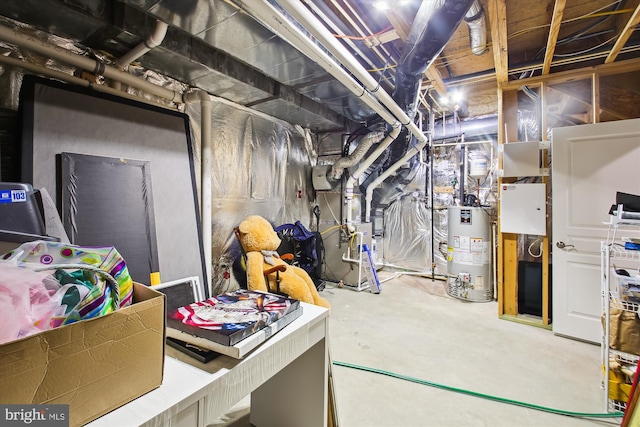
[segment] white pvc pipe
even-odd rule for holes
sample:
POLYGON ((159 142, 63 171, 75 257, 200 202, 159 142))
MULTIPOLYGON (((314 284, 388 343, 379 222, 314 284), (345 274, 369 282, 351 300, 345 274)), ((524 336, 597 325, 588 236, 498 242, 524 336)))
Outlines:
POLYGON ((128 85, 142 90, 148 93, 177 103, 182 102, 182 96, 180 93, 163 88, 131 75, 116 68, 94 60, 87 57, 75 54, 67 50, 51 44, 43 40, 34 38, 32 35, 24 33, 19 30, 0 25, 0 39, 48 57, 94 73, 98 75, 104 75, 106 78, 122 82, 128 85))
MULTIPOLYGON (((331 58, 314 42, 279 11, 270 4, 264 1, 257 1, 243 2, 243 7, 253 16, 297 49, 314 61, 346 87, 350 91, 361 98, 363 102, 380 115, 385 122, 394 125, 399 120, 383 107, 371 93, 365 90, 361 84, 342 68, 343 64, 339 64, 331 58)), ((347 62, 352 62, 354 58, 350 58, 347 62)))
POLYGON ((201 114, 201 198, 202 202, 201 206, 202 236, 204 251, 206 275, 206 285, 209 290, 209 294, 211 294, 212 243, 212 154, 211 131, 211 119, 212 107, 211 98, 208 93, 202 90, 195 90, 184 95, 184 99, 186 103, 200 102, 201 114))
POLYGON ((359 178, 367 169, 388 147, 397 137, 402 129, 400 124, 398 124, 393 127, 391 131, 372 153, 369 157, 361 162, 359 168, 350 175, 345 186, 346 208, 347 213, 346 222, 347 229, 349 232, 353 232, 353 222, 352 207, 354 186, 359 178))
POLYGON ((368 185, 366 192, 365 201, 365 222, 370 222, 370 215, 372 196, 375 188, 404 164, 423 149, 427 144, 428 140, 425 140, 416 145, 409 150, 408 150, 406 154, 389 168, 368 185))
POLYGON ((162 43, 167 32, 168 25, 160 20, 156 21, 156 26, 153 33, 149 35, 147 39, 140 43, 131 50, 116 61, 116 65, 121 69, 125 69, 131 63, 162 43))
MULTIPOLYGON (((361 81, 365 88, 375 96, 402 124, 406 126, 411 133, 417 138, 419 142, 426 142, 427 138, 420 130, 413 121, 400 107, 386 91, 380 87, 379 83, 355 60, 351 54, 305 6, 300 1, 282 0, 278 3, 301 24, 316 38, 348 69, 361 81)), ((283 19, 288 19, 278 12, 274 10, 283 19)), ((309 44, 316 45, 307 37, 309 44)))
POLYGON ((70 75, 60 71, 54 70, 13 58, 0 55, 0 62, 11 66, 18 67, 31 72, 63 81, 80 86, 89 88, 93 90, 128 99, 149 104, 155 106, 161 107, 175 111, 176 107, 160 104, 153 101, 117 90, 107 86, 94 84, 87 80, 70 75))

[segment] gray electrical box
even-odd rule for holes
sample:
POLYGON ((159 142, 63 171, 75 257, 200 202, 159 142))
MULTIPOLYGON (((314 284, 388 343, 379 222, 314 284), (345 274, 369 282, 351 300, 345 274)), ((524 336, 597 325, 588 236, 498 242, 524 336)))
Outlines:
POLYGON ((501 232, 506 233, 512 233, 538 235, 546 235, 546 184, 542 183, 534 184, 502 184, 500 188, 500 201, 501 205, 500 222, 501 232))

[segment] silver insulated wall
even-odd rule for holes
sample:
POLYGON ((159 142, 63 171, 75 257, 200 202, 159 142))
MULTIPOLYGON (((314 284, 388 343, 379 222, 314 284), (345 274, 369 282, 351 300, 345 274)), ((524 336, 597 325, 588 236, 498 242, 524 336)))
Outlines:
POLYGON ((451 296, 459 299, 477 302, 492 301, 491 264, 491 243, 490 220, 488 213, 481 207, 452 206, 448 208, 448 245, 447 258, 448 264, 447 293, 451 296))

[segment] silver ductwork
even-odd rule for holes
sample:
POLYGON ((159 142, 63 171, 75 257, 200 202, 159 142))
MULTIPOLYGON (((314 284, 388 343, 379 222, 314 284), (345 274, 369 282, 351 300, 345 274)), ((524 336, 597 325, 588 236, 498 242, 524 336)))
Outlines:
POLYGON ((468 26, 471 50, 476 55, 481 55, 488 51, 486 21, 486 16, 482 7, 478 0, 474 0, 464 19, 468 26))
POLYGON ((372 145, 381 141, 385 135, 384 131, 374 131, 362 137, 356 148, 351 155, 341 158, 334 163, 329 174, 330 179, 335 180, 339 180, 341 177, 345 169, 356 165, 366 154, 372 145))

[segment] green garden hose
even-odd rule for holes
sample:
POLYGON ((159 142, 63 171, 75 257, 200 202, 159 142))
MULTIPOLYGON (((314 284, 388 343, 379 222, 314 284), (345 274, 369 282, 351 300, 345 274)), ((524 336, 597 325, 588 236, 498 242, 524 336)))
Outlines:
POLYGON ((601 413, 591 413, 567 411, 519 401, 490 395, 449 386, 387 371, 338 361, 332 361, 333 365, 374 373, 433 387, 472 396, 509 404, 560 415, 578 418, 597 418, 601 419, 610 418, 619 418, 623 416, 623 412, 601 413))

